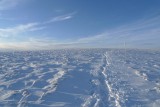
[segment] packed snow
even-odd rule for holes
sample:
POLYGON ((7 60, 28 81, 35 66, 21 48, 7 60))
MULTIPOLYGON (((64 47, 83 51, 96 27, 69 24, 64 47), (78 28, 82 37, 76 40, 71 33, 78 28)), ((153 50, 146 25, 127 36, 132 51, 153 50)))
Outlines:
POLYGON ((66 107, 160 107, 160 51, 143 50, 129 49, 125 50, 121 49, 61 49, 63 50, 41 51, 20 51, 0 52, 0 107, 66 107))

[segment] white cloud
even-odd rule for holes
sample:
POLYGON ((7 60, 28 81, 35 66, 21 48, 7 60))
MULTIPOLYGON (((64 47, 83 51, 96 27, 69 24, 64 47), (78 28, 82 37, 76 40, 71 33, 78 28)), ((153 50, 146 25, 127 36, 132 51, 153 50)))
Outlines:
POLYGON ((0 37, 4 37, 15 36, 21 33, 22 33, 30 31, 34 31, 41 30, 46 28, 46 26, 43 26, 46 24, 55 22, 60 21, 68 20, 72 18, 75 13, 76 12, 65 15, 55 17, 48 21, 47 21, 40 23, 41 22, 37 23, 31 23, 18 25, 14 27, 4 28, 0 28, 0 37))
MULTIPOLYGON (((59 21, 67 20, 71 18, 72 18, 75 13, 71 13, 69 14, 55 17, 51 20, 43 22, 36 22, 32 23, 22 24, 16 26, 4 28, 0 28, 0 41, 1 41, 0 45, 1 47, 5 47, 6 45, 6 48, 23 47, 23 46, 25 47, 27 46, 31 48, 32 47, 34 46, 39 47, 43 45, 43 48, 44 46, 48 46, 48 44, 53 45, 51 46, 56 45, 52 43, 56 41, 50 41, 50 39, 47 39, 47 40, 43 38, 41 39, 32 39, 34 40, 26 38, 27 40, 23 42, 17 43, 19 42, 15 42, 17 37, 20 38, 18 37, 23 38, 19 36, 23 36, 24 33, 30 34, 29 32, 37 31, 38 30, 42 30, 46 28, 47 26, 45 24, 54 22, 59 21), (10 41, 10 43, 8 42, 6 41, 10 41), (10 40, 7 40, 8 39, 10 40), (5 43, 2 43, 3 42, 5 43), (31 45, 32 43, 32 46, 31 45)), ((45 49, 46 48, 48 47, 45 47, 45 49)))
POLYGON ((73 17, 70 15, 65 15, 63 16, 59 16, 52 19, 49 21, 52 22, 61 21, 71 19, 73 17))
POLYGON ((44 22, 44 24, 52 23, 55 22, 68 20, 74 17, 72 16, 77 13, 75 12, 73 12, 65 15, 63 15, 54 17, 48 21, 44 22))
POLYGON ((137 21, 138 22, 131 23, 127 25, 120 26, 116 28, 111 29, 96 35, 93 35, 88 37, 80 38, 71 43, 73 44, 71 45, 81 44, 88 45, 88 44, 97 46, 102 47, 122 47, 124 46, 124 42, 126 42, 128 47, 140 48, 141 47, 145 48, 150 47, 148 48, 155 47, 160 47, 158 43, 160 39, 160 22, 159 18, 160 16, 156 16, 149 19, 145 19, 137 21), (154 46, 150 46, 146 44, 154 44, 154 46))
POLYGON ((33 31, 38 30, 43 28, 41 28, 35 27, 39 24, 37 23, 29 23, 27 24, 19 25, 14 27, 6 28, 0 28, 0 36, 1 38, 5 37, 16 36, 21 33, 29 31, 33 31))
MULTIPOLYGON (((154 44, 158 46, 157 44, 159 41, 157 40, 160 40, 160 25, 159 16, 148 19, 142 20, 136 21, 138 22, 131 23, 127 25, 120 26, 116 28, 111 29, 96 35, 92 35, 88 37, 80 38, 76 40, 72 40, 67 42, 61 42, 53 40, 49 38, 38 38, 40 39, 31 38, 28 40, 20 42, 0 43, 0 48, 29 49, 47 49, 66 48, 86 47, 92 47, 96 46, 103 47, 123 47, 124 45, 124 41, 126 41, 128 47, 140 47, 149 44, 154 44)), ((13 28, 0 29, 0 38, 2 35, 1 33, 6 34, 4 33, 5 31, 7 35, 11 34, 15 32, 21 33, 22 32, 29 31, 40 30, 44 28, 42 23, 29 23, 31 24, 21 25, 17 26, 13 28), (36 27, 38 26, 43 26, 41 27, 36 27)), ((60 16, 53 18, 51 22, 50 20, 50 23, 55 21, 62 21, 71 18, 66 16, 68 15, 61 17, 60 16)))

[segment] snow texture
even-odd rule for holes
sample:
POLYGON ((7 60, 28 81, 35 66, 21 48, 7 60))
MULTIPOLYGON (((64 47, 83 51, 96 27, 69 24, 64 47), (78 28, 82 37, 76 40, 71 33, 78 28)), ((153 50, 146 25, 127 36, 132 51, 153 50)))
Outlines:
POLYGON ((66 107, 159 107, 160 103, 160 51, 139 50, 101 49, 67 49, 65 50, 39 51, 26 51, 0 52, 0 107, 66 107))

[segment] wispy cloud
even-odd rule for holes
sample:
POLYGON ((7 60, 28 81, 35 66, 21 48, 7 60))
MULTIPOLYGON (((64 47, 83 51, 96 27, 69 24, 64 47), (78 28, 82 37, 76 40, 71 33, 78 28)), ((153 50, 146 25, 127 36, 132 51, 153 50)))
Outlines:
MULTIPOLYGON (((50 38, 38 38, 40 39, 31 38, 25 41, 20 42, 0 43, 0 48, 9 48, 24 49, 48 49, 63 48, 67 48, 86 47, 112 47, 116 48, 118 47, 122 48, 124 45, 124 41, 126 42, 128 47, 132 48, 153 48, 160 48, 159 42, 160 38, 160 19, 159 21, 160 16, 150 18, 142 19, 138 21, 111 29, 96 35, 91 35, 87 37, 82 38, 78 38, 75 40, 71 40, 67 42, 62 42, 54 40, 50 38)), ((26 31, 32 31, 40 29, 43 29, 44 24, 36 23, 32 23, 24 25, 18 26, 17 26, 13 28, 1 29, 0 30, 0 36, 5 34, 4 32, 9 32, 11 33, 18 32, 18 33, 26 31), (4 33, 2 35, 1 32, 3 32, 4 33)), ((66 20, 71 18, 67 15, 62 16, 64 17, 56 17, 49 21, 47 22, 49 23, 66 20)))
POLYGON ((33 31, 38 30, 43 28, 41 28, 35 27, 39 24, 37 23, 27 23, 29 24, 24 24, 13 27, 5 28, 0 28, 0 37, 2 38, 3 37, 16 36, 21 33, 31 31, 33 31))
POLYGON ((73 12, 71 13, 59 16, 54 17, 49 20, 45 22, 44 23, 44 24, 51 23, 55 22, 68 20, 72 18, 73 18, 73 17, 76 13, 77 12, 73 12))
MULTIPOLYGON (((124 40, 127 44, 126 48, 127 47, 132 48, 160 48, 159 42, 160 38, 160 21, 158 18, 159 16, 148 19, 142 20, 126 25, 120 26, 116 28, 110 30, 106 30, 106 31, 96 35, 92 35, 87 37, 77 39, 64 42, 57 41, 50 38, 40 38, 38 39, 32 38, 28 40, 20 42, 0 43, 0 48, 17 49, 47 49, 66 48, 72 48, 91 47, 105 47, 122 48, 124 45, 124 40)), ((18 26, 13 29, 0 29, 0 32, 16 32, 31 31, 36 28, 39 24, 35 23, 32 23, 30 24, 18 26)))
POLYGON ((16 4, 17 6, 20 1, 21 3, 21 0, 0 0, 0 10, 4 10, 12 8, 16 6, 16 4))
POLYGON ((93 35, 88 37, 76 39, 75 43, 81 43, 94 44, 101 45, 101 47, 123 47, 124 44, 122 43, 127 42, 128 46, 128 47, 132 47, 136 48, 143 47, 147 48, 148 46, 149 48, 152 47, 147 44, 154 44, 153 48, 154 47, 160 47, 158 44, 158 40, 160 40, 160 19, 159 21, 160 16, 156 16, 148 19, 142 19, 132 23, 114 28, 110 30, 106 30, 106 31, 101 33, 97 35, 93 35))
POLYGON ((62 21, 71 19, 75 13, 74 11, 73 13, 71 13, 64 15, 55 17, 50 20, 42 22, 36 22, 24 24, 16 25, 18 26, 4 28, 0 28, 0 36, 2 39, 2 37, 17 36, 22 33, 34 31, 41 30, 45 29, 47 26, 46 24, 53 23, 58 21, 62 21))

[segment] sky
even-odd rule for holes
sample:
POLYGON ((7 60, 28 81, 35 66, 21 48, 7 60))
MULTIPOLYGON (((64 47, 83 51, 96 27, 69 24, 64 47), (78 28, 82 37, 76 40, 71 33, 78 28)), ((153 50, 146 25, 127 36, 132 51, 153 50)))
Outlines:
POLYGON ((71 48, 133 48, 156 49, 160 49, 160 0, 0 0, 0 49, 34 49, 32 50, 41 49, 48 49, 71 48))

